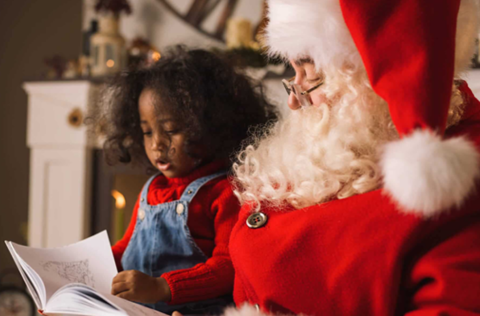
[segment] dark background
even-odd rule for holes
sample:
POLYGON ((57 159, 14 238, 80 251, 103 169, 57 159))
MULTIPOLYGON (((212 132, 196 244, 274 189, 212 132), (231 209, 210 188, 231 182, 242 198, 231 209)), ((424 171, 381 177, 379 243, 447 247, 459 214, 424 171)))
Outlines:
POLYGON ((14 264, 3 241, 8 240, 20 243, 26 243, 25 237, 28 214, 29 152, 26 143, 27 96, 22 87, 22 83, 27 79, 37 78, 47 70, 43 62, 44 58, 58 54, 67 58, 77 58, 81 50, 82 0, 0 0, 0 272, 14 264))

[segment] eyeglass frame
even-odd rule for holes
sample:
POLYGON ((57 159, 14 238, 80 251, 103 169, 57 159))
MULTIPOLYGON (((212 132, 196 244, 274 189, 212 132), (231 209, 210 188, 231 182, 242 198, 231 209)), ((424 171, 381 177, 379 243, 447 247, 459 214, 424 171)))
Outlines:
POLYGON ((290 83, 296 78, 294 77, 293 77, 289 79, 284 79, 283 78, 282 83, 289 97, 292 92, 294 92, 293 93, 302 106, 311 105, 310 99, 306 98, 310 93, 324 84, 324 81, 323 81, 309 89, 305 91, 302 91, 302 87, 299 85, 294 83, 290 83), (296 86, 299 91, 300 96, 298 96, 295 90, 296 86))

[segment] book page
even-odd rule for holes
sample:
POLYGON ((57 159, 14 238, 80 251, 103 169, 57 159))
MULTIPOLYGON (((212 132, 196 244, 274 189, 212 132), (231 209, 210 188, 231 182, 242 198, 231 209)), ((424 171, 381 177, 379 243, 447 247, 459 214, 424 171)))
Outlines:
POLYGON ((109 295, 104 295, 108 300, 116 305, 122 309, 130 316, 168 316, 168 315, 160 312, 153 309, 148 308, 133 302, 108 294, 109 295))
POLYGON ((60 289, 51 297, 44 310, 44 314, 49 315, 55 314, 70 315, 80 315, 84 316, 88 315, 95 316, 104 315, 115 316, 126 316, 125 312, 114 304, 108 301, 105 297, 86 285, 80 284, 70 284, 60 289))
POLYGON ((40 289, 37 289, 33 284, 26 272, 22 266, 15 252, 12 248, 11 242, 5 241, 5 243, 8 249, 11 254, 14 261, 32 297, 34 301, 37 308, 38 309, 42 309, 44 306, 41 300, 39 293, 40 289))
POLYGON ((122 299, 110 294, 101 294, 92 289, 87 286, 79 284, 73 284, 64 287, 56 292, 47 305, 45 312, 46 314, 61 313, 71 315, 118 315, 141 316, 167 316, 167 315, 157 311, 127 300, 122 299))
POLYGON ((46 300, 48 301, 55 291, 64 286, 71 283, 79 283, 87 285, 102 293, 110 293, 112 280, 118 272, 114 260, 109 240, 106 231, 105 231, 79 242, 63 247, 48 249, 34 248, 23 246, 13 243, 11 245, 19 256, 38 274, 45 284, 46 294, 46 300))

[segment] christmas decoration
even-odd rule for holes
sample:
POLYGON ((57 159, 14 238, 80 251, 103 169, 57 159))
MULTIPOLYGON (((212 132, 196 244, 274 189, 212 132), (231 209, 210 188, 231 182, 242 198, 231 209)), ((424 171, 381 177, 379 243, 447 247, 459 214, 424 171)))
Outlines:
POLYGON ((125 41, 119 32, 119 26, 120 12, 131 13, 130 6, 126 0, 99 0, 95 8, 99 14, 99 32, 95 33, 91 38, 91 56, 92 60, 91 73, 94 76, 102 76, 117 73, 126 66, 126 56, 125 41))

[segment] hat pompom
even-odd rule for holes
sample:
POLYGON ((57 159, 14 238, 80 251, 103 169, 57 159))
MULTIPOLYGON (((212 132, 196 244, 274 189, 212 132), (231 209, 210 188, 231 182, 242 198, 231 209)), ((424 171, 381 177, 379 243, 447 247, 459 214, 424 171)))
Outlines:
POLYGON ((475 187, 475 181, 480 175, 480 156, 473 143, 464 138, 459 137, 443 140, 432 132, 428 130, 419 130, 397 141, 388 143, 384 150, 381 163, 384 176, 384 189, 400 206, 407 213, 412 213, 426 218, 441 214, 454 206, 458 207, 475 187))

